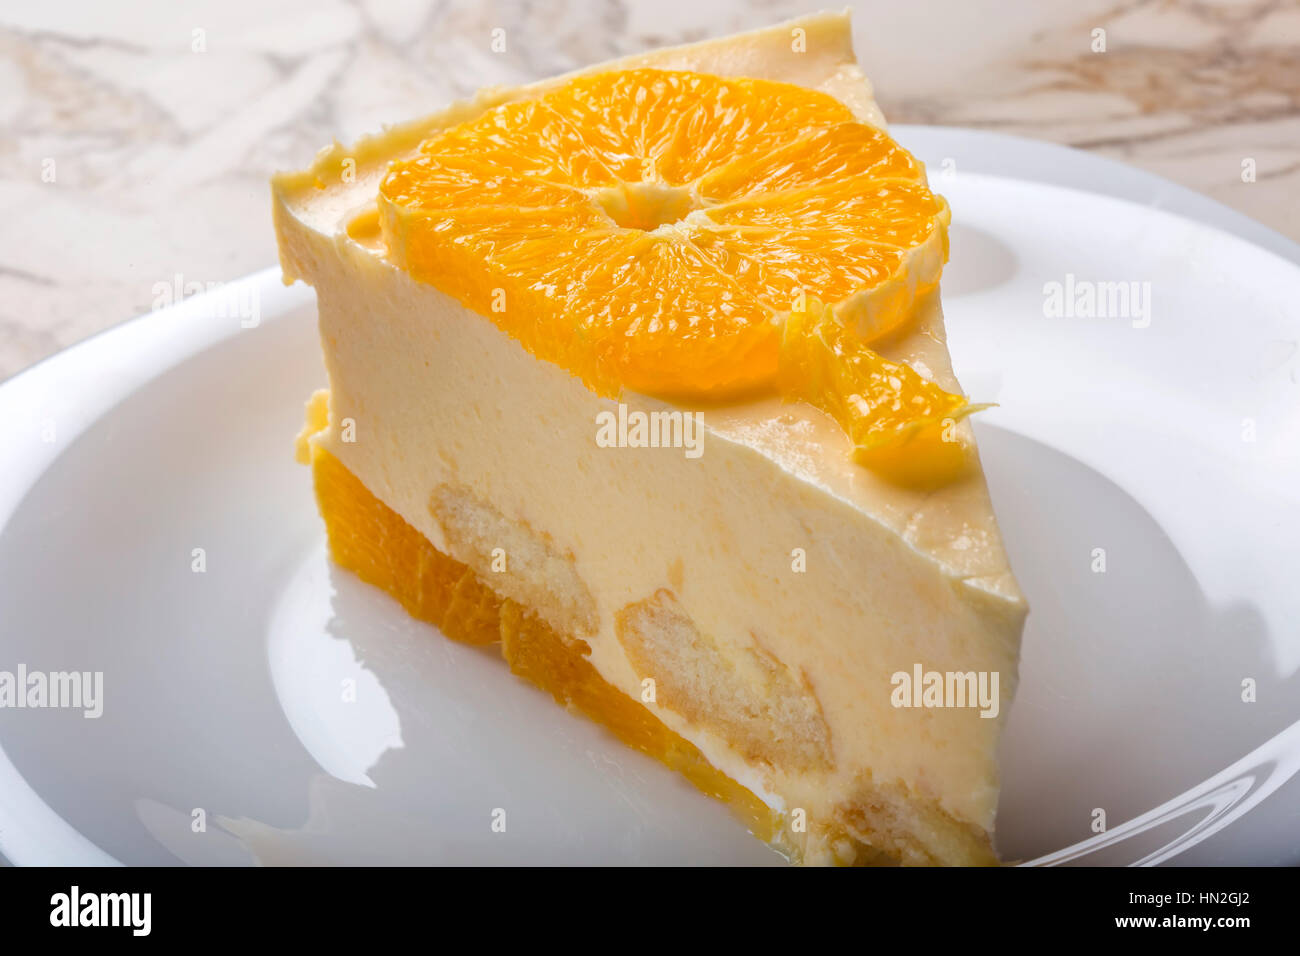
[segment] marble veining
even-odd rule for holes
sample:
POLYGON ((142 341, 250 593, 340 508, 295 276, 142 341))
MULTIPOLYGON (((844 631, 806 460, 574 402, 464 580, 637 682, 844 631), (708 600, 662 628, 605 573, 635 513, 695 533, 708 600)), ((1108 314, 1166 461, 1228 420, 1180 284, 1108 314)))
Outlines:
MULTIPOLYGON (((196 2, 63 0, 54 4, 15 3, 0 11, 0 241, 0 379, 106 326, 152 308, 164 287, 229 280, 275 262, 266 179, 271 170, 305 164, 317 148, 423 112, 489 83, 517 83, 650 47, 705 38, 797 16, 817 6, 786 0, 320 0, 200 0, 196 2)), ((1071 0, 940 0, 923 4, 861 0, 854 3, 857 52, 891 121, 983 128, 1071 144, 1165 175, 1300 240, 1300 0, 1071 0)))

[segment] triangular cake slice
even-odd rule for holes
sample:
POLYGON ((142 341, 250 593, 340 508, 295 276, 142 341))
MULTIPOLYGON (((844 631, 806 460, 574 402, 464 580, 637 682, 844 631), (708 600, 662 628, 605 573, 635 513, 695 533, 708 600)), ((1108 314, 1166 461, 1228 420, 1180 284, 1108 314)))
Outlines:
MULTIPOLYGON (((539 97, 562 79, 516 89, 499 89, 354 145, 326 148, 310 169, 274 178, 275 223, 286 282, 301 278, 316 288, 329 388, 313 398, 299 452, 311 464, 334 559, 455 639, 500 646, 511 669, 730 804, 757 836, 804 863, 988 864, 996 862, 991 839, 998 792, 996 746, 1015 685, 1025 604, 1011 575, 967 422, 954 426, 971 459, 965 474, 936 488, 898 484, 855 462, 852 444, 836 420, 807 404, 765 395, 709 406, 699 418, 698 456, 682 448, 611 448, 597 438, 601 423, 626 430, 630 414, 693 410, 628 390, 611 399, 560 366, 536 356, 486 317, 434 285, 414 279, 389 256, 375 201, 392 163, 415 156, 422 140, 502 103, 539 97)), ((593 70, 648 68, 779 81, 830 94, 863 123, 885 127, 870 86, 854 63, 847 16, 822 14, 752 33, 631 57, 593 70)), ((938 292, 929 291, 902 330, 873 348, 956 394, 938 292)))

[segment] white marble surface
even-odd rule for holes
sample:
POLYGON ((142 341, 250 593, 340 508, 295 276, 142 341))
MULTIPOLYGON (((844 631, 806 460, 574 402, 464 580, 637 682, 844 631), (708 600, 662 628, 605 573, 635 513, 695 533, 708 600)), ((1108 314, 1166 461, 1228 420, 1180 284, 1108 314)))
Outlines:
MULTIPOLYGON (((157 283, 224 281, 275 263, 266 180, 271 170, 304 164, 319 146, 421 113, 485 84, 526 80, 642 49, 750 28, 805 13, 817 5, 786 0, 553 0, 354 0, 114 0, 7 1, 0 19, 0 379, 110 324, 151 308, 157 283), (491 52, 491 30, 506 29, 506 53, 491 52)), ((854 6, 857 50, 891 121, 980 127, 1073 144, 1161 173, 1300 240, 1300 0, 933 0, 926 2, 859 0, 854 6), (1106 51, 1092 50, 1097 28, 1106 30, 1106 51), (1242 181, 1245 160, 1255 163, 1254 182, 1242 181)))

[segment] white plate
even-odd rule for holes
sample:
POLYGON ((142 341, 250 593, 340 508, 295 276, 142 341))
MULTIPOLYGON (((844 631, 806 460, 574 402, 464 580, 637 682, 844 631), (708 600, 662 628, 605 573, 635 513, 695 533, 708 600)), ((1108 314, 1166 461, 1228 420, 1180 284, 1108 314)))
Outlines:
MULTIPOLYGON (((310 289, 281 287, 273 269, 225 290, 221 303, 257 303, 261 323, 249 329, 201 296, 98 335, 0 386, 0 670, 103 672, 103 716, 90 720, 74 709, 0 709, 0 852, 13 863, 780 862, 714 804, 657 764, 629 751, 509 675, 498 658, 445 641, 380 595, 329 566, 306 472, 290 456, 305 397, 323 382, 310 289), (496 810, 505 809, 506 832, 492 831, 496 810), (207 571, 192 570, 201 547, 207 571), (355 703, 340 691, 355 680, 355 703)), ((968 393, 1001 404, 981 417, 977 433, 1012 560, 1031 603, 1020 688, 1004 741, 998 844, 1008 858, 1036 858, 1090 838, 1097 808, 1111 829, 1171 799, 1139 853, 1125 840, 1111 858, 1236 863, 1300 862, 1296 740, 1276 736, 1300 719, 1300 520, 1300 269, 1296 246, 1239 216, 1154 178, 1068 150, 967 131, 899 128, 951 201, 956 225, 944 294, 954 361, 968 393), (1150 282, 1152 321, 1045 317, 1044 283, 1075 280, 1150 282), (1243 680, 1255 681, 1257 702, 1242 702, 1243 680), (1097 548, 1105 549, 1106 573, 1093 572, 1097 548)))

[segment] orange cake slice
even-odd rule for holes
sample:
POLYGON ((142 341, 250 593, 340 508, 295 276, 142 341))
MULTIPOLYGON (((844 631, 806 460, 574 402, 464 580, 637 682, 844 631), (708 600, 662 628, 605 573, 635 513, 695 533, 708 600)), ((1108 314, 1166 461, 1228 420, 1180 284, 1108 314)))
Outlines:
POLYGON ((747 34, 633 57, 527 87, 487 90, 472 100, 350 146, 324 149, 310 169, 273 179, 275 222, 286 281, 303 278, 316 288, 329 387, 312 398, 298 453, 311 467, 333 559, 457 641, 499 646, 511 670, 730 805, 756 836, 803 863, 994 864, 998 735, 1014 690, 1025 605, 1008 566, 967 418, 977 410, 954 381, 937 290, 947 251, 948 205, 929 189, 923 166, 892 139, 852 54, 847 16, 823 14, 747 34))

